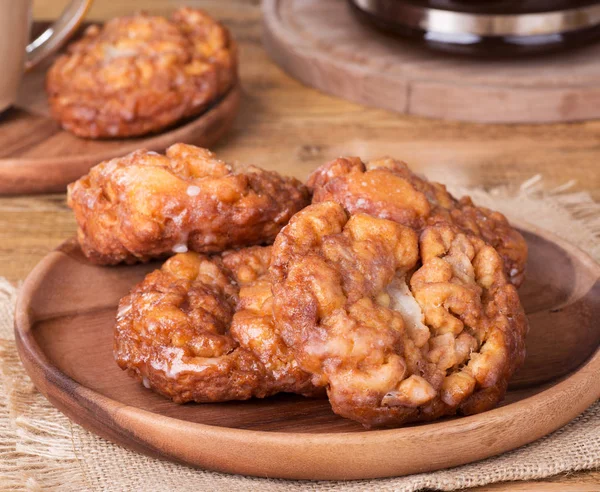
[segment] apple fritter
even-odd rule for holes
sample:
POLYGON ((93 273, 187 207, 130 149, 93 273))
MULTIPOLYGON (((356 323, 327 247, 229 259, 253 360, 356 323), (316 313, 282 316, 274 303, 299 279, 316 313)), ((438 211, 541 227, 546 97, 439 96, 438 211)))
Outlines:
POLYGON ((309 176, 308 185, 313 193, 313 203, 330 200, 340 203, 351 213, 363 212, 378 217, 392 220, 420 231, 427 225, 447 223, 457 226, 464 232, 481 238, 494 247, 503 258, 506 273, 514 285, 519 286, 524 278, 527 256, 527 245, 520 233, 511 226, 502 214, 482 207, 475 206, 468 196, 457 200, 446 189, 444 185, 429 181, 414 174, 405 163, 389 158, 378 159, 365 164, 358 157, 337 159, 320 167, 309 176))
POLYGON ((103 162, 92 168, 89 173, 68 186, 68 204, 74 211, 78 226, 78 239, 85 256, 94 263, 105 265, 143 261, 189 250, 204 253, 220 252, 227 249, 272 243, 276 235, 293 214, 309 203, 308 190, 297 180, 251 166, 233 166, 219 160, 208 150, 184 144, 175 144, 167 149, 166 155, 140 150, 123 157, 103 162))
POLYGON ((527 322, 515 288, 506 278, 502 259, 493 247, 478 237, 448 223, 425 225, 419 235, 410 227, 362 213, 349 214, 336 202, 318 202, 296 214, 278 236, 274 244, 270 269, 273 286, 275 319, 283 340, 293 352, 301 368, 313 375, 313 384, 326 388, 334 412, 368 426, 396 426, 408 422, 432 420, 445 415, 478 413, 490 409, 503 398, 510 377, 524 359, 527 322))
POLYGON ((271 247, 253 247, 210 257, 192 252, 176 255, 165 262, 162 268, 147 275, 119 304, 115 331, 114 352, 118 365, 146 386, 178 403, 190 401, 213 402, 265 397, 278 392, 291 392, 314 396, 320 392, 311 383, 309 374, 301 370, 291 352, 282 341, 275 328, 272 315, 272 297, 268 274, 271 247))
POLYGON ((94 25, 87 29, 82 39, 70 45, 66 54, 59 56, 47 73, 46 90, 52 115, 65 129, 79 136, 90 138, 131 137, 159 131, 182 120, 199 114, 229 90, 237 79, 237 61, 236 46, 228 30, 201 10, 181 8, 173 13, 171 19, 143 14, 113 19, 101 27, 94 25))

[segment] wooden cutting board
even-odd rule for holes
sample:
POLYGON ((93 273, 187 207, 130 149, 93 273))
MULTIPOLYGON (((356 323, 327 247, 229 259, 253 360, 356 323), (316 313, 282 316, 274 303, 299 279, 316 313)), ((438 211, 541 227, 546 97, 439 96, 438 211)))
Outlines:
POLYGON ((301 479, 355 479, 393 476, 430 471, 483 459, 529 443, 565 425, 600 397, 600 267, 588 256, 565 241, 532 226, 519 224, 529 245, 528 275, 519 292, 530 322, 525 365, 517 372, 501 407, 480 414, 385 430, 366 430, 357 423, 335 415, 326 399, 310 399, 294 395, 277 395, 271 398, 213 404, 176 404, 147 389, 118 368, 112 354, 113 330, 118 300, 159 263, 101 268, 87 263, 74 239, 65 243, 42 260, 24 282, 16 307, 15 332, 20 358, 37 388, 61 411, 86 428, 110 440, 140 452, 209 469, 249 475, 301 479))
POLYGON ((527 122, 538 123, 582 120, 600 117, 600 44, 576 50, 530 58, 496 60, 476 59, 435 52, 413 42, 381 33, 357 20, 345 0, 263 0, 264 43, 271 56, 290 74, 304 83, 328 93, 363 104, 414 115, 479 122, 527 122))
MULTIPOLYGON (((94 140, 79 138, 64 130, 51 118, 44 88, 45 74, 52 62, 52 58, 40 64, 24 76, 16 104, 0 116, 0 195, 10 195, 65 191, 67 184, 77 179, 97 163, 142 148, 160 152, 173 143, 183 142, 209 148, 230 129, 238 110, 241 92, 239 84, 201 115, 159 133, 142 137, 122 139, 94 140)), ((48 24, 40 23, 33 27, 35 31, 48 24)))

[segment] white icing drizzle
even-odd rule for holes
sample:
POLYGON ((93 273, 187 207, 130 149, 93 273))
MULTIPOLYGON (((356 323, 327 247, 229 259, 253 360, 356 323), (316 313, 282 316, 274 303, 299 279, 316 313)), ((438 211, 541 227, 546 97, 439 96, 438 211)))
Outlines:
POLYGON ((404 321, 410 337, 418 347, 422 347, 430 338, 430 333, 429 329, 424 323, 424 315, 419 305, 413 296, 407 284, 405 275, 397 275, 387 288, 387 292, 391 301, 390 308, 400 313, 404 321))
POLYGON ((119 309, 117 313, 117 319, 121 319, 122 318, 129 313, 132 307, 132 305, 131 301, 128 302, 120 306, 119 309))
POLYGON ((186 191, 186 192, 188 196, 193 197, 198 196, 201 190, 198 186, 193 185, 189 185, 186 191))
POLYGON ((178 253, 186 253, 188 250, 188 248, 186 244, 179 243, 172 247, 173 252, 178 253))
POLYGON ((217 236, 213 234, 205 234, 202 239, 204 244, 212 244, 217 242, 217 236))
POLYGON ((187 229, 187 219, 188 209, 184 207, 177 213, 166 213, 165 218, 172 220, 179 233, 175 240, 176 241, 172 249, 173 252, 178 253, 184 253, 188 251, 188 244, 189 232, 187 229))
POLYGON ((165 376, 171 379, 175 379, 182 373, 186 372, 201 373, 209 368, 218 364, 218 358, 204 358, 198 357, 190 358, 196 363, 187 363, 183 361, 183 349, 173 347, 168 348, 163 351, 164 356, 157 360, 153 360, 149 363, 154 369, 164 372, 165 376))
POLYGON ((128 48, 120 48, 115 46, 109 45, 104 46, 104 58, 108 63, 114 59, 126 57, 133 57, 138 55, 138 51, 134 49, 128 48))
POLYGON ((277 215, 273 220, 275 223, 279 223, 281 222, 290 215, 291 215, 288 209, 286 208, 287 209, 283 210, 279 213, 277 215))

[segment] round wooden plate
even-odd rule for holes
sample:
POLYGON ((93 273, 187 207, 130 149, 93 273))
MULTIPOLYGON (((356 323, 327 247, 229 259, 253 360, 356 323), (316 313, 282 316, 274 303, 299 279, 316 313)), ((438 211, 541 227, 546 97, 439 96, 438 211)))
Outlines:
POLYGON ((536 57, 497 59, 477 59, 438 53, 404 39, 384 34, 359 22, 350 10, 347 0, 263 0, 265 46, 273 58, 289 73, 301 81, 322 91, 364 104, 415 115, 480 122, 559 122, 600 118, 600 43, 573 51, 536 57))
POLYGON ((74 181, 87 172, 89 168, 104 160, 123 155, 140 148, 157 151, 162 151, 172 143, 183 142, 210 148, 231 128, 239 106, 241 89, 238 85, 201 115, 161 133, 144 137, 124 139, 92 140, 79 138, 64 130, 51 118, 44 89, 45 74, 53 60, 46 60, 24 76, 16 105, 0 116, 0 195, 9 195, 51 192, 64 192, 67 184, 74 181))
POLYGON ((516 376, 502 406, 482 414, 387 430, 365 430, 358 424, 334 415, 326 401, 287 395, 243 402, 177 405, 144 388, 119 369, 112 358, 113 322, 119 298, 158 264, 101 268, 88 264, 74 240, 68 241, 41 261, 25 281, 17 303, 15 333, 21 360, 37 388, 60 410, 86 428, 110 440, 140 452, 209 469, 249 475, 301 479, 355 479, 394 476, 451 467, 502 453, 540 438, 566 424, 600 397, 600 266, 580 250, 551 234, 520 224, 530 247, 528 277, 520 292, 531 324, 526 364, 516 376))

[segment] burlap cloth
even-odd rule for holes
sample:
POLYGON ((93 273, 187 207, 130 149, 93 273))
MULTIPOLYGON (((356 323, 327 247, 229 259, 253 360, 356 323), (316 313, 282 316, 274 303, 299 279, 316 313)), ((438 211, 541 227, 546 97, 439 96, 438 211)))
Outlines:
MULTIPOLYGON (((351 490, 416 491, 424 488, 446 490, 452 490, 503 481, 536 479, 566 472, 600 467, 600 403, 596 402, 592 407, 565 427, 540 440, 509 453, 479 462, 447 470, 398 478, 349 482, 306 482, 236 476, 195 469, 146 457, 122 448, 92 434, 70 421, 52 406, 36 391, 19 362, 12 335, 12 316, 17 290, 0 277, 0 490, 39 490, 168 491, 259 490, 263 491, 316 490, 351 490)), ((594 203, 586 193, 568 193, 569 184, 551 191, 542 191, 541 178, 537 175, 517 189, 473 190, 453 190, 459 192, 468 191, 478 203, 494 207, 513 217, 519 217, 561 235, 600 260, 600 205, 594 203)))

